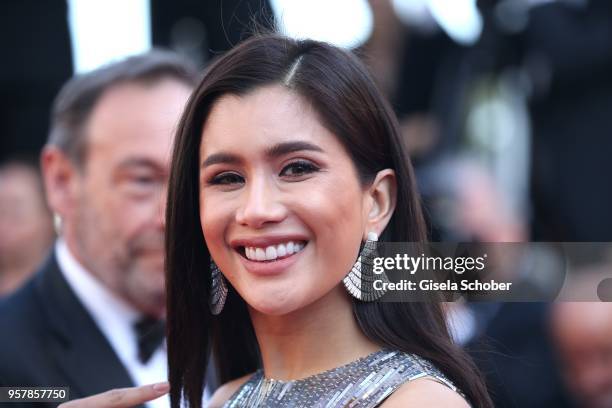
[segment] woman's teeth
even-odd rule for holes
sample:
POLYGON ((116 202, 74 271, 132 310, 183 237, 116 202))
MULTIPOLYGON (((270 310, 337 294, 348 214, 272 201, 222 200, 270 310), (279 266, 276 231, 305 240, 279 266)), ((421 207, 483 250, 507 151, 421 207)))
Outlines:
POLYGON ((249 260, 260 261, 268 261, 294 254, 300 251, 304 248, 305 244, 306 243, 290 241, 286 243, 273 246, 269 246, 265 248, 245 247, 245 255, 249 260))

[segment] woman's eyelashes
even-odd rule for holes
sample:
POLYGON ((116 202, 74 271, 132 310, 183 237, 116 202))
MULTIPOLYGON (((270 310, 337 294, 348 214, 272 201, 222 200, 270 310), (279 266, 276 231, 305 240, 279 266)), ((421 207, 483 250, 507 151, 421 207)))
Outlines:
MULTIPOLYGON (((303 179, 307 176, 320 170, 320 167, 309 161, 299 160, 290 163, 283 167, 279 174, 279 177, 291 181, 299 181, 303 179)), ((243 176, 235 172, 223 172, 216 175, 210 179, 209 184, 214 185, 235 185, 244 183, 245 180, 243 176)))
POLYGON ((209 184, 216 185, 230 185, 242 183, 244 180, 242 176, 236 173, 232 172, 223 172, 213 177, 209 182, 209 184))
POLYGON ((281 171, 280 176, 285 177, 290 177, 299 178, 315 172, 320 168, 311 162, 303 160, 299 160, 288 164, 281 171))

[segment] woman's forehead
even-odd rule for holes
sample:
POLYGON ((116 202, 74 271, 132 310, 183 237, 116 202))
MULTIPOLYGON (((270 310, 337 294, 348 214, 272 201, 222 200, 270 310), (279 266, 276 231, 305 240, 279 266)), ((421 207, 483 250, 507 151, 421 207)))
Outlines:
POLYGON ((213 106, 203 129, 202 135, 201 152, 208 154, 217 150, 236 149, 264 149, 275 144, 302 141, 333 149, 340 146, 336 136, 331 133, 321 122, 313 107, 296 93, 280 85, 260 88, 244 96, 226 95, 220 98, 213 106))

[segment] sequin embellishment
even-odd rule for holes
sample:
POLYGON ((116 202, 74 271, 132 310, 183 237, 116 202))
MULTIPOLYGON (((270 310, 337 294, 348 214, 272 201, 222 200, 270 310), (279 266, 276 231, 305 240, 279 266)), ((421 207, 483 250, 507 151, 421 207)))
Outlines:
POLYGON ((457 388, 437 369, 428 361, 412 354, 383 349, 351 363, 307 378, 291 381, 284 381, 264 378, 262 370, 258 370, 225 404, 223 408, 277 408, 281 407, 300 408, 306 407, 327 408, 337 407, 348 408, 375 408, 404 383, 422 377, 429 376, 457 392, 457 388))

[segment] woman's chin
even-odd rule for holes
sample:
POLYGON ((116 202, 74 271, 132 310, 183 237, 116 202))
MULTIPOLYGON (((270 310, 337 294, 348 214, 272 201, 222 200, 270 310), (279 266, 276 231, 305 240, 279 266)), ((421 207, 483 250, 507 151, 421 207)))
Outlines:
POLYGON ((280 316, 288 314, 295 311, 295 310, 299 309, 300 305, 296 303, 294 299, 259 299, 261 300, 250 302, 249 304, 250 308, 255 312, 260 314, 272 316, 280 316))

